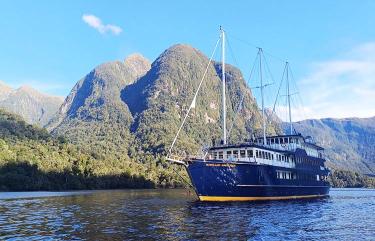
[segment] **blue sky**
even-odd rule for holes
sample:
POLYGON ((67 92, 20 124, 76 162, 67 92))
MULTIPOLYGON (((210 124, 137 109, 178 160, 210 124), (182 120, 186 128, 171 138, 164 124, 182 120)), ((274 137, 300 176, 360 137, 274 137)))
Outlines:
MULTIPOLYGON (((13 87, 28 84, 39 90, 50 94, 66 96, 76 82, 98 64, 113 60, 121 60, 131 53, 138 52, 153 61, 163 50, 176 43, 186 43, 192 45, 209 55, 218 36, 218 25, 223 25, 228 33, 228 38, 234 53, 234 57, 228 54, 228 61, 233 64, 238 64, 245 76, 249 76, 249 70, 256 54, 256 46, 260 46, 272 55, 267 55, 275 80, 279 82, 283 62, 279 59, 286 59, 290 61, 303 104, 293 102, 294 111, 303 114, 293 114, 293 119, 355 116, 366 117, 375 115, 375 1, 230 1, 68 1, 16 1, 0 0, 0 79, 13 87)), ((273 104, 270 96, 268 105, 273 104)), ((279 111, 283 111, 281 105, 279 111)))

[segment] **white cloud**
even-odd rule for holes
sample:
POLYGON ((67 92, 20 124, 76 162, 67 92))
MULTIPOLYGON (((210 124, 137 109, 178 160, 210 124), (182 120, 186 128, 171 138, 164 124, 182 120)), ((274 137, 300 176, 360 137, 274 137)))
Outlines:
POLYGON ((305 114, 306 117, 296 116, 295 119, 317 118, 332 117, 336 118, 353 117, 366 117, 375 116, 375 41, 357 46, 346 53, 335 59, 311 64, 312 71, 305 77, 298 81, 300 89, 300 94, 303 100, 306 109, 305 114))
POLYGON ((96 16, 95 15, 85 14, 82 16, 82 20, 86 23, 91 27, 100 32, 98 33, 104 34, 108 32, 109 32, 115 35, 118 35, 123 31, 121 27, 115 25, 107 24, 103 24, 102 20, 96 16))

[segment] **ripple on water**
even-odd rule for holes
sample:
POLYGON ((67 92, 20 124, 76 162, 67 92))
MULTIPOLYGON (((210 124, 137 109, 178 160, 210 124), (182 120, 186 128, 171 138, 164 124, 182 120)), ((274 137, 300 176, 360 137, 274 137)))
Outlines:
POLYGON ((183 190, 142 190, 134 191, 130 190, 58 193, 58 195, 44 193, 40 197, 36 194, 26 193, 24 197, 19 193, 12 198, 11 193, 7 193, 5 198, 1 198, 5 194, 0 194, 0 239, 9 239, 26 238, 30 240, 47 239, 92 240, 154 239, 162 240, 298 240, 372 240, 375 233, 374 223, 375 191, 371 190, 358 189, 342 190, 337 189, 331 191, 331 197, 323 199, 246 203, 204 203, 196 201, 183 190))

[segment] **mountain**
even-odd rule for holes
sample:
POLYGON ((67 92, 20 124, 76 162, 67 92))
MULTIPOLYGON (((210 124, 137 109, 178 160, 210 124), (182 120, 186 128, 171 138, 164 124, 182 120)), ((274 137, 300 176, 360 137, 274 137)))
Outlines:
POLYGON ((32 124, 36 124, 40 126, 44 126, 57 111, 63 101, 61 97, 47 95, 39 92, 36 90, 28 86, 23 86, 17 89, 13 89, 0 82, 0 107, 9 111, 13 113, 21 115, 28 123, 32 124))
POLYGON ((360 172, 366 174, 375 175, 375 117, 370 118, 355 118, 335 119, 329 118, 317 120, 318 119, 306 120, 297 122, 293 125, 297 132, 314 137, 317 143, 326 149, 326 153, 332 167, 360 172))
POLYGON ((80 143, 106 154, 115 152, 119 157, 126 156, 128 146, 131 141, 130 126, 133 122, 133 118, 126 104, 122 100, 120 96, 121 90, 126 86, 136 81, 139 76, 143 75, 149 70, 150 66, 149 61, 139 54, 129 56, 124 62, 117 61, 105 63, 98 66, 77 83, 72 90, 61 106, 58 112, 52 119, 47 126, 53 135, 63 135, 75 143, 80 143))
MULTIPOLYGON (((190 46, 179 44, 171 47, 162 53, 150 66, 147 60, 139 55, 132 55, 123 62, 116 61, 100 65, 78 82, 64 102, 58 113, 46 127, 55 135, 64 135, 75 143, 83 143, 87 146, 107 154, 117 150, 118 155, 126 155, 126 151, 132 155, 137 155, 141 153, 161 153, 166 150, 172 141, 191 101, 195 91, 202 77, 209 60, 204 54, 190 46)), ((197 106, 190 115, 177 143, 176 150, 185 150, 189 153, 194 153, 203 146, 212 144, 213 138, 216 142, 220 139, 221 133, 220 109, 221 105, 221 64, 212 62, 208 68, 207 77, 197 98, 197 106)), ((247 138, 253 133, 261 132, 261 116, 251 92, 247 87, 240 71, 231 65, 227 65, 227 84, 228 130, 234 121, 234 114, 242 95, 244 95, 243 107, 237 116, 230 135, 230 140, 234 141, 243 138, 247 138)), ((273 134, 277 131, 277 127, 271 124, 268 131, 273 134)))
MULTIPOLYGON (((208 63, 209 59, 197 49, 187 45, 178 44, 171 47, 162 53, 153 63, 150 71, 136 82, 124 88, 122 95, 123 101, 127 103, 134 118, 132 129, 139 147, 143 150, 160 153, 166 150, 171 143, 188 109, 208 63)), ((209 66, 206 77, 196 100, 196 107, 192 111, 179 137, 175 150, 185 150, 190 154, 194 153, 201 148, 221 139, 221 118, 220 114, 221 104, 221 64, 213 62, 209 66)), ((253 133, 260 130, 260 115, 255 101, 249 88, 247 88, 244 79, 240 70, 230 65, 226 65, 227 93, 227 111, 228 131, 234 120, 234 114, 242 95, 244 95, 243 107, 237 116, 236 122, 229 137, 230 142, 244 138, 248 138, 253 133)), ((270 125, 270 133, 276 132, 274 126, 270 125)))

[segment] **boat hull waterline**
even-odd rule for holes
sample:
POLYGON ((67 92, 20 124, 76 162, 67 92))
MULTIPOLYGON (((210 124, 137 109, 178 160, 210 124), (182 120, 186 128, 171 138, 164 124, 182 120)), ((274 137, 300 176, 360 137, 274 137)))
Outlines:
MULTIPOLYGON (((200 201, 255 201, 278 200, 300 199, 326 197, 328 195, 330 187, 326 182, 318 182, 310 180, 288 179, 281 180, 276 178, 276 170, 290 170, 290 168, 285 168, 254 163, 242 163, 219 160, 211 160, 207 161, 196 159, 188 164, 186 168, 197 195, 200 201)), ((298 170, 302 172, 309 170, 298 170)))

